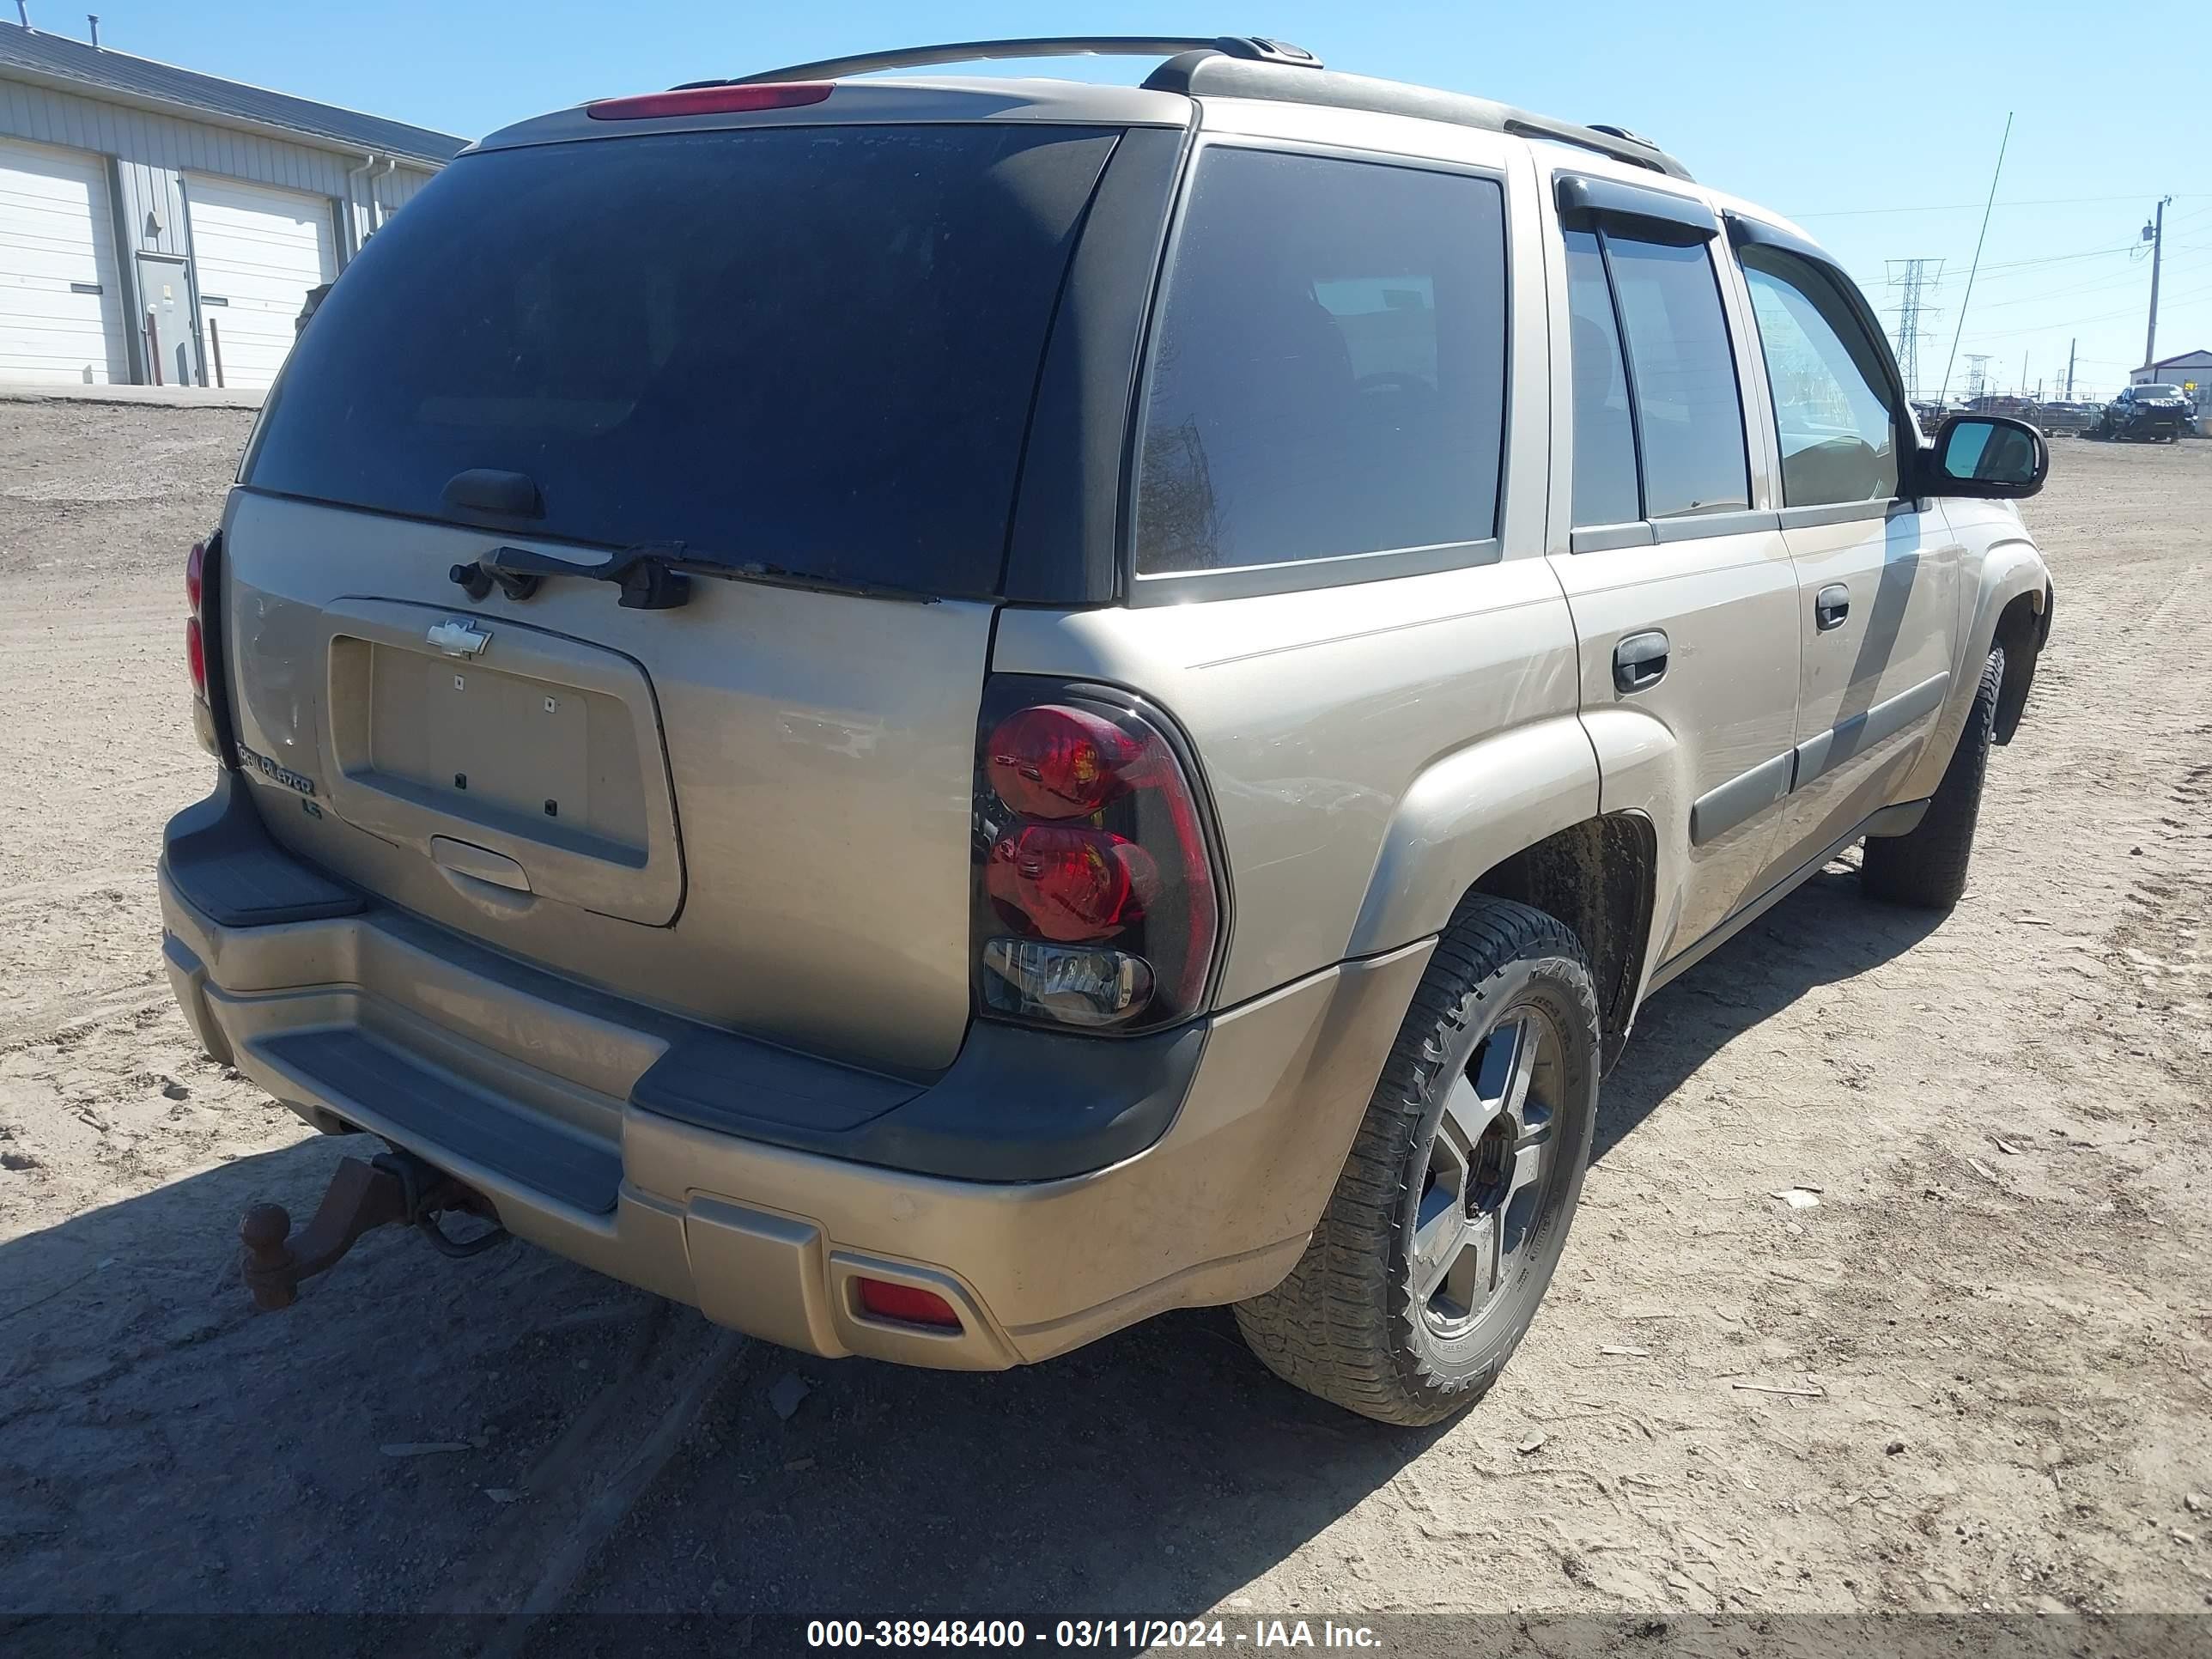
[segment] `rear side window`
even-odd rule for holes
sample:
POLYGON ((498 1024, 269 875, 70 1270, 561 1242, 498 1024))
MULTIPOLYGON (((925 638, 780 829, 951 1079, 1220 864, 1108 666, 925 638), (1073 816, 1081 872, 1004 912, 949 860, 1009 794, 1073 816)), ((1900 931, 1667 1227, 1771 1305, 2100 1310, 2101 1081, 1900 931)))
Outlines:
POLYGON ((525 473, 542 492, 542 534, 606 545, 678 540, 714 554, 824 576, 985 595, 998 588, 1019 459, 1046 334, 1079 221, 1115 140, 1106 131, 1010 124, 994 126, 830 126, 650 135, 486 153, 457 161, 371 240, 303 334, 262 423, 242 481, 273 492, 432 519, 453 517, 442 491, 457 472, 480 468, 525 473))
POLYGON ((1743 510, 1749 507, 1747 448, 1742 405, 1716 273, 1705 243, 1650 242, 1617 231, 1565 231, 1569 279, 1575 410, 1574 523, 1590 526, 1743 510), (1632 448, 1637 472, 1624 477, 1629 447, 1632 448))
POLYGON ((1390 165, 1218 146, 1203 154, 1192 182, 1161 314, 1154 326, 1139 448, 1134 530, 1137 570, 1155 574, 1283 563, 1483 541, 1495 534, 1504 399, 1505 303, 1501 186, 1486 178, 1390 165))
POLYGON ((1784 504, 1796 507, 1891 499, 1899 485, 1898 423, 1880 350, 1830 276, 1802 259, 1773 248, 1754 245, 1741 249, 1741 258, 1751 296, 1781 442, 1784 504))
POLYGON ((1636 449, 1626 374, 1609 285, 1596 234, 1587 229, 1565 232, 1569 283, 1573 386, 1573 524, 1582 527, 1632 522, 1642 517, 1636 449))
POLYGON ((1644 470, 1645 516, 1656 520, 1689 514, 1747 509, 1749 505, 1747 457, 1742 405, 1715 272, 1706 246, 1654 243, 1607 234, 1607 249, 1636 389, 1638 432, 1644 470))

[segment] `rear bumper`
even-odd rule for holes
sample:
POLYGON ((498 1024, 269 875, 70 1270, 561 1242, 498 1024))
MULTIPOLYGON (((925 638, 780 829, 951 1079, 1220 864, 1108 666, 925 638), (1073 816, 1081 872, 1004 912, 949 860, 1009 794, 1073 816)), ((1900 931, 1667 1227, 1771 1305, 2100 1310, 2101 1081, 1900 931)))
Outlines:
POLYGON ((206 1048, 320 1127, 370 1131, 444 1169, 489 1197, 508 1230, 610 1275, 699 1307, 715 1321, 796 1349, 963 1370, 1041 1360, 1167 1308, 1231 1301, 1270 1287, 1294 1264, 1328 1195, 1430 950, 1428 943, 1323 971, 1164 1038, 1042 1047, 979 1022, 953 1068, 928 1087, 792 1056, 547 975, 330 883, 269 842, 240 782, 228 775, 216 797, 173 823, 161 872, 167 967, 180 1006, 206 1048), (935 1290, 961 1313, 957 1334, 879 1320, 862 1312, 852 1285, 864 1275, 935 1290))

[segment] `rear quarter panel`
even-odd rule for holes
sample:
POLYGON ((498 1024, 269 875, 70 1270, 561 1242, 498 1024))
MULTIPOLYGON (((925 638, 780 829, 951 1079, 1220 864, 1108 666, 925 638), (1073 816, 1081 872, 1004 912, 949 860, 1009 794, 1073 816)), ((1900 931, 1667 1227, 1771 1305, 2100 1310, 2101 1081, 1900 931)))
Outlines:
POLYGON ((1093 678, 1138 690, 1174 715, 1190 737, 1217 809, 1231 894, 1230 943, 1217 1003, 1232 1004, 1346 957, 1383 951, 1441 929, 1465 890, 1490 867, 1531 842, 1597 811, 1596 761, 1577 721, 1577 644, 1561 587, 1542 556, 1552 453, 1550 363, 1541 242, 1527 147, 1495 133, 1364 112, 1212 100, 1202 110, 1206 132, 1497 168, 1505 175, 1509 327, 1506 444, 1498 531, 1504 557, 1491 564, 1269 595, 1078 611, 1003 610, 994 649, 994 671, 1093 678))
POLYGON ((1313 592, 1130 610, 1003 612, 993 663, 996 671, 1088 678, 1139 690, 1174 714, 1193 741, 1218 814, 1231 896, 1231 942, 1218 1001, 1235 1003, 1347 956, 1390 948, 1440 927, 1462 892, 1486 868, 1536 838, 1596 811, 1596 769, 1577 720, 1577 652, 1565 599, 1542 560, 1510 560, 1484 567, 1313 592))

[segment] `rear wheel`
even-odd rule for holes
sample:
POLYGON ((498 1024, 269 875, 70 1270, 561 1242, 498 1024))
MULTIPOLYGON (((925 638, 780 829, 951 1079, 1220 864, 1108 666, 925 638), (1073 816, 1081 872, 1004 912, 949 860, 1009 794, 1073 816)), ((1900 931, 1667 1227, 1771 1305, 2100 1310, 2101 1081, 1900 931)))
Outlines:
POLYGON ((1920 823, 1906 836, 1868 838, 1860 870, 1862 890, 1876 899, 1922 908, 1947 909, 1954 906, 1965 890, 2003 673, 2004 655, 2002 647, 1990 651, 1958 745, 1920 823))
POLYGON ((1439 944, 1404 1023, 1330 1202, 1297 1267, 1277 1289, 1239 1304, 1235 1313, 1246 1340, 1269 1369, 1296 1386, 1373 1419, 1402 1425, 1436 1423, 1471 1404, 1486 1390, 1528 1330, 1562 1253, 1589 1158, 1595 1125, 1599 1030, 1590 972, 1573 934, 1552 915, 1515 902, 1478 897, 1465 902, 1439 944))

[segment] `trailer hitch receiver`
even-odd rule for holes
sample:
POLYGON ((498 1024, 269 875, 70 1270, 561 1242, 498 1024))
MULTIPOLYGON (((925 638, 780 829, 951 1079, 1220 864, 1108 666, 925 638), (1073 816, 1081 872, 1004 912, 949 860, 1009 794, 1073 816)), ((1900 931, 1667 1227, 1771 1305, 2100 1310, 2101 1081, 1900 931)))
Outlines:
POLYGON ((365 1161, 349 1157, 341 1161, 312 1220, 294 1235, 289 1215, 280 1205, 257 1204, 245 1212, 239 1223, 244 1279, 257 1306, 266 1311, 287 1308, 295 1300, 300 1282, 333 1267, 363 1234, 380 1225, 414 1224, 444 1254, 470 1256, 508 1238, 485 1197, 409 1153, 394 1150, 365 1161), (455 1241, 444 1232, 436 1218, 447 1210, 473 1214, 494 1221, 493 1231, 466 1241, 455 1241))

